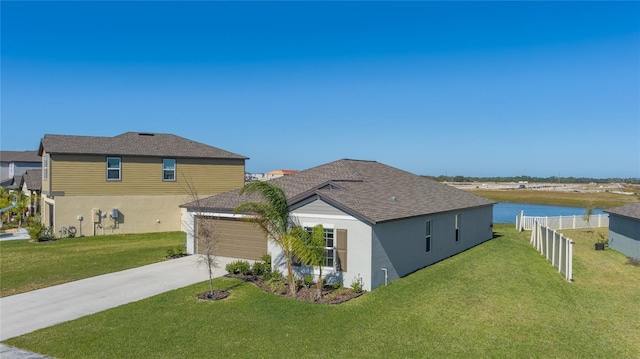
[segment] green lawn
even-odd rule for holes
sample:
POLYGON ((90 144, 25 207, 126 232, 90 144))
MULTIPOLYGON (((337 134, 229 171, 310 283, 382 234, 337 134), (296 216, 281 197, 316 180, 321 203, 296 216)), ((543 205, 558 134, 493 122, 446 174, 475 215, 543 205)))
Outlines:
POLYGON ((89 277, 136 267, 164 260, 167 249, 185 244, 185 232, 115 235, 61 239, 53 242, 33 243, 26 240, 0 241, 0 296, 6 296, 89 277))
POLYGON ((264 293, 252 284, 226 278, 216 279, 217 286, 230 289, 231 297, 219 302, 197 301, 196 294, 207 290, 205 282, 8 340, 8 344, 59 358, 193 358, 216 357, 254 358, 289 357, 322 358, 396 357, 405 358, 425 357, 478 358, 640 358, 640 268, 625 264, 627 258, 615 251, 596 252, 588 249, 593 246, 591 234, 569 233, 576 242, 573 283, 567 283, 552 266, 528 244, 529 232, 518 233, 509 225, 496 225, 497 238, 341 305, 318 305, 281 298, 264 293))

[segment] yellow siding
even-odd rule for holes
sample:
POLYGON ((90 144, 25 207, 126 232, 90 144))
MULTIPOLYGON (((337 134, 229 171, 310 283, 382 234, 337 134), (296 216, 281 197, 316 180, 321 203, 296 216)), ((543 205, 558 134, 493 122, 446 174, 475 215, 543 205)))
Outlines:
POLYGON ((177 181, 162 181, 162 157, 143 157, 121 156, 121 181, 106 181, 106 156, 82 155, 51 155, 50 163, 52 192, 57 193, 62 192, 66 196, 106 195, 110 196, 121 195, 184 195, 189 193, 189 186, 194 187, 199 196, 211 195, 242 187, 244 183, 244 160, 207 159, 194 159, 176 158, 177 181))

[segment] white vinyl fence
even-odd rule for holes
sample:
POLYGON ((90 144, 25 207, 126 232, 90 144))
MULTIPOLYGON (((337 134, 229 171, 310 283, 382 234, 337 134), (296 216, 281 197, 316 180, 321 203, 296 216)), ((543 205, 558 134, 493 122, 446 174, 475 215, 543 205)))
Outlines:
POLYGON ((516 227, 519 231, 526 230, 533 230, 535 221, 539 223, 543 226, 556 230, 565 229, 576 229, 602 227, 609 227, 609 218, 608 214, 591 215, 588 222, 585 220, 584 215, 562 216, 548 217, 525 216, 523 210, 521 213, 516 216, 516 227))
POLYGON ((530 243, 544 256, 552 263, 565 278, 569 282, 573 281, 572 270, 573 241, 554 230, 544 226, 536 221, 532 230, 530 243))

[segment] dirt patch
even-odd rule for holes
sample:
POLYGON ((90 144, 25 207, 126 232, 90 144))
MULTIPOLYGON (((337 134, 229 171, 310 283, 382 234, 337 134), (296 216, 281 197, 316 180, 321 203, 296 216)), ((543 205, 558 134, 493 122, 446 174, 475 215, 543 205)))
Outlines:
POLYGON ((339 304, 360 296, 365 293, 364 291, 356 292, 349 288, 342 287, 338 288, 334 288, 333 286, 324 286, 322 290, 322 295, 321 299, 317 300, 317 288, 315 284, 309 287, 304 285, 297 287, 295 295, 293 295, 289 289, 289 284, 285 282, 283 291, 275 292, 268 286, 264 283, 261 276, 248 276, 237 274, 227 274, 225 277, 241 279, 253 283, 264 291, 278 296, 312 303, 325 304, 339 304))

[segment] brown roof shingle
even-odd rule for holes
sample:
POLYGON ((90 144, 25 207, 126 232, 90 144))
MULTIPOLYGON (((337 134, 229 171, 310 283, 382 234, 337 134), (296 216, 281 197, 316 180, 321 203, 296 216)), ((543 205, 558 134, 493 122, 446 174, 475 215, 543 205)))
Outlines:
POLYGON ((618 207, 610 208, 603 211, 617 215, 631 218, 636 219, 640 219, 640 202, 632 203, 618 207))
POLYGON ((127 132, 120 135, 111 137, 80 136, 47 134, 42 138, 39 150, 40 155, 45 151, 52 154, 87 154, 110 155, 131 155, 165 157, 208 158, 247 159, 247 157, 171 134, 127 132))
POLYGON ((26 184, 28 190, 35 191, 41 191, 42 187, 42 170, 27 170, 23 175, 23 179, 26 184))
POLYGON ((42 160, 40 156, 38 155, 38 151, 0 151, 0 161, 5 162, 31 162, 40 163, 42 160))
MULTIPOLYGON (((434 213, 494 204, 495 202, 490 200, 378 162, 342 159, 270 181, 284 189, 291 206, 315 194, 335 206, 373 223, 434 213)), ((199 200, 197 204, 192 202, 182 206, 192 210, 205 210, 229 212, 245 201, 254 201, 259 199, 239 195, 239 189, 199 200)))

